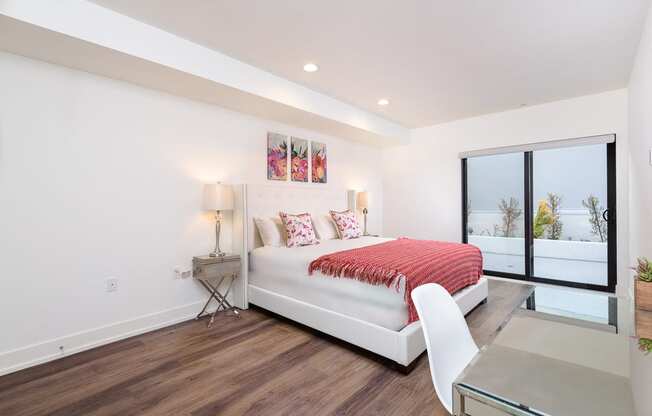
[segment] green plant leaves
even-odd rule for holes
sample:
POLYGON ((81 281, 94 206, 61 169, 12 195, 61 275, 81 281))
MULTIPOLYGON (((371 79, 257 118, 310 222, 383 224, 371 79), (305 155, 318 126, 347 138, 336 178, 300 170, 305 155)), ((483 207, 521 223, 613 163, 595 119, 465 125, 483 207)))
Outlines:
POLYGON ((642 257, 638 259, 638 265, 636 269, 638 279, 645 282, 652 282, 652 266, 647 258, 642 257))

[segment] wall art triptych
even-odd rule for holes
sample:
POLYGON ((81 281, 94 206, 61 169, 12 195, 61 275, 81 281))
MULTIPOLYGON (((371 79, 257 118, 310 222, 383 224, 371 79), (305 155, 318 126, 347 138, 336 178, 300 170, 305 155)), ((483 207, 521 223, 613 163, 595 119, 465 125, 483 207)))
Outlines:
POLYGON ((276 133, 268 132, 267 137, 267 180, 287 181, 289 176, 293 182, 327 183, 327 148, 325 144, 314 141, 310 141, 296 137, 291 137, 276 133))

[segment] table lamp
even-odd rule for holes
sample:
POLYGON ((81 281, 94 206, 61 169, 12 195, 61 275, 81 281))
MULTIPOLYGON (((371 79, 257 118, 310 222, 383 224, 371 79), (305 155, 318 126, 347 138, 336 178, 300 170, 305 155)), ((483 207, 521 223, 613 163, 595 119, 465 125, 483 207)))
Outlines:
POLYGON ((219 183, 214 184, 204 184, 202 208, 205 210, 215 211, 215 237, 216 241, 214 251, 209 254, 210 257, 220 257, 226 254, 220 250, 220 242, 221 220, 222 220, 221 211, 232 210, 234 205, 233 198, 233 191, 231 186, 219 183))
POLYGON ((368 192, 365 191, 357 193, 357 208, 362 210, 364 217, 364 228, 363 235, 365 236, 369 235, 367 231, 367 220, 368 208, 369 204, 368 192))

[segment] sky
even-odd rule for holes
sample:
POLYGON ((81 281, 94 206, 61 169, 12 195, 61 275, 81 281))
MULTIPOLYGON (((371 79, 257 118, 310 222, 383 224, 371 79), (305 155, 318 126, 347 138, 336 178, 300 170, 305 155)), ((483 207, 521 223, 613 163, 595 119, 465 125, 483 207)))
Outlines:
MULTIPOLYGON (((600 144, 539 151, 533 152, 533 162, 534 206, 536 207, 541 199, 546 199, 548 192, 555 193, 562 197, 561 209, 584 209, 581 202, 591 194, 599 198, 602 205, 606 207, 607 184, 606 155, 606 145, 600 144)), ((468 182, 468 192, 471 210, 497 210, 501 198, 516 197, 523 209, 524 159, 523 153, 506 154, 469 158, 467 164, 468 182)))

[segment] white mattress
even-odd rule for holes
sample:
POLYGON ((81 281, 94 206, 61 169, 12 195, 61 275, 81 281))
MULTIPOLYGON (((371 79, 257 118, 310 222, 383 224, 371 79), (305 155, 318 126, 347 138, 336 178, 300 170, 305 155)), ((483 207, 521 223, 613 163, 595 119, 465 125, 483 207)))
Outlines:
POLYGON ((376 244, 391 240, 386 238, 362 237, 357 239, 347 240, 323 240, 317 245, 291 248, 283 247, 262 247, 254 249, 250 256, 249 284, 267 290, 384 327, 391 330, 398 331, 405 327, 408 320, 408 313, 404 298, 404 288, 402 283, 398 291, 394 287, 376 286, 346 278, 336 278, 315 272, 311 277, 307 272, 310 262, 322 255, 339 251, 376 244))

